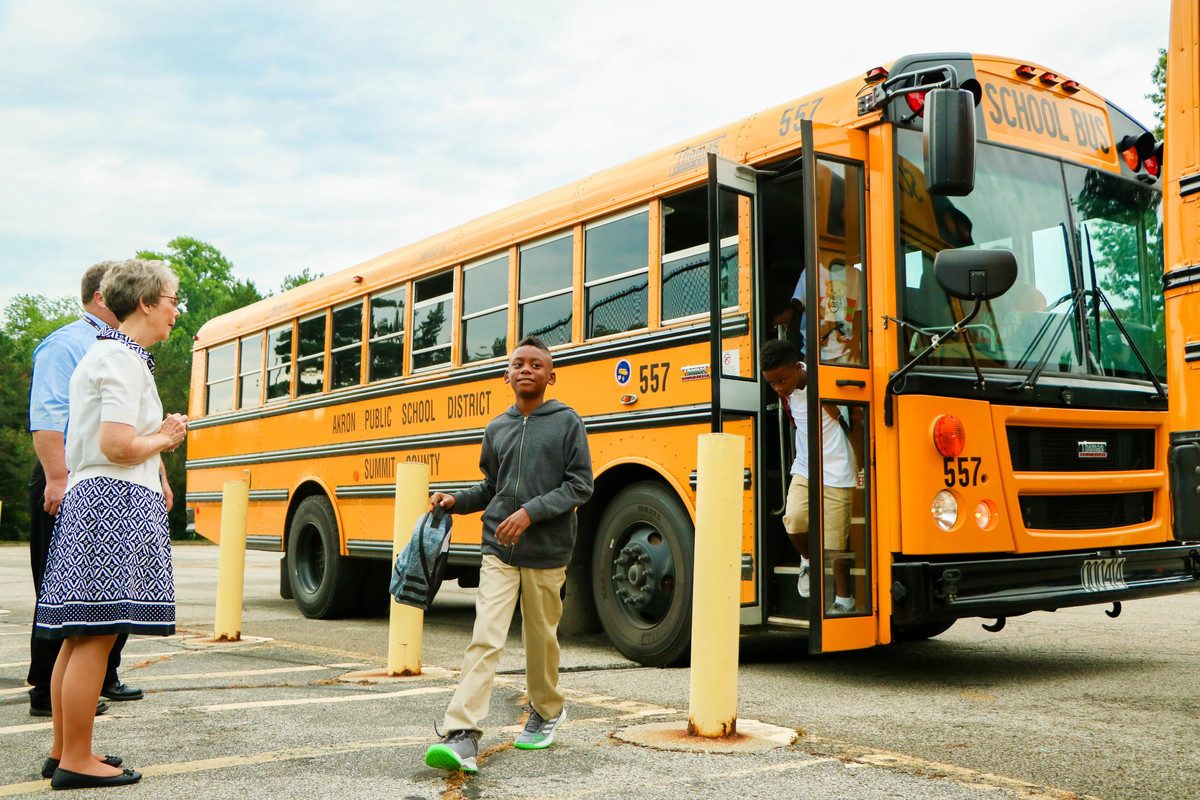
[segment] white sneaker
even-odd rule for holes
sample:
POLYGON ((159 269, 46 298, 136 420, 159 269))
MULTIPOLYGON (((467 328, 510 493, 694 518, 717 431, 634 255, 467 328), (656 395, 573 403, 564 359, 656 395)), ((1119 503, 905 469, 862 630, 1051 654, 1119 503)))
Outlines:
POLYGON ((856 603, 853 597, 844 598, 842 597, 835 597, 835 600, 828 610, 827 614, 846 614, 856 612, 856 603))
POLYGON ((798 580, 798 593, 801 598, 808 598, 810 595, 810 560, 802 558, 800 568, 798 580))

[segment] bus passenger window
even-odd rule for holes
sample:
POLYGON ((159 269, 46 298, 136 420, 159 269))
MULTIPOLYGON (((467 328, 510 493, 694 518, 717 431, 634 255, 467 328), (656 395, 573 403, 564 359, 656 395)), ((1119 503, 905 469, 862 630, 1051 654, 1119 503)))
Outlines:
MULTIPOLYGON (((661 319, 667 322, 707 313, 709 309, 709 251, 707 225, 707 188, 699 188, 662 200, 661 319)), ((738 212, 736 195, 723 191, 720 196, 720 226, 721 236, 720 295, 723 308, 736 307, 738 302, 738 212)))
POLYGON ((361 346, 363 301, 356 301, 351 304, 334 309, 332 313, 331 346, 331 390, 358 385, 361 381, 361 346))
POLYGON ((289 397, 291 389, 292 329, 292 325, 289 323, 268 332, 267 355, 267 401, 289 397))
POLYGON ((370 303, 369 380, 375 381, 398 377, 402 374, 405 314, 405 289, 401 288, 390 292, 372 297, 370 303))
POLYGON ((462 363, 467 363, 506 355, 508 350, 507 333, 507 309, 509 260, 507 254, 463 267, 462 342, 462 363))
POLYGON ((585 230, 584 255, 586 322, 586 335, 590 338, 644 328, 648 326, 648 210, 642 209, 587 226, 585 230))
POLYGON ((451 321, 454 273, 449 271, 438 275, 415 282, 412 354, 412 366, 414 370, 449 364, 451 359, 451 340, 453 327, 451 321))
POLYGON ((261 393, 261 384, 263 349, 263 334, 251 335, 240 340, 239 363, 239 408, 252 408, 260 406, 262 402, 261 393))
POLYGON ((230 411, 234 409, 234 343, 208 349, 206 365, 206 415, 230 411))
POLYGON ((325 311, 319 314, 300 321, 299 327, 297 363, 297 397, 322 392, 324 384, 325 339, 326 319, 325 311))
POLYGON ((572 335, 573 237, 571 232, 522 247, 519 252, 519 337, 539 336, 549 347, 569 343, 572 335))

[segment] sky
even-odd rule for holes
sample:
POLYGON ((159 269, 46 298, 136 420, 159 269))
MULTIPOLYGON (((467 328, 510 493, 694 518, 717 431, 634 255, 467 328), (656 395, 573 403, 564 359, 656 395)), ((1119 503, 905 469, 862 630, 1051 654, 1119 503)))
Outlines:
POLYGON ((832 2, 555 0, 502 2, 184 2, 180 0, 0 0, 0 309, 18 294, 74 295, 85 267, 102 260, 132 257, 140 249, 162 250, 177 235, 211 242, 263 291, 275 289, 288 274, 334 272, 503 207, 841 80, 908 53, 966 51, 1003 55, 1039 63, 1098 92, 1152 128, 1151 71, 1167 38, 1169 0, 1057 0, 1051 4, 929 0, 832 2))

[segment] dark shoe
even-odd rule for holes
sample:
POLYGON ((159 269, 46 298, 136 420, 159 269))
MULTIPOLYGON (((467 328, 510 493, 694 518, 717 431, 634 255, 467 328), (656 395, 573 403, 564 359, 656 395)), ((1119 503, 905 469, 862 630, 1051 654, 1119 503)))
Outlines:
MULTIPOLYGON (((41 717, 52 717, 52 710, 48 702, 44 705, 38 705, 31 699, 30 710, 30 716, 41 717)), ((97 704, 95 716, 101 716, 109 710, 109 705, 100 699, 97 704)))
MULTIPOLYGON (((60 763, 59 759, 48 758, 45 763, 41 771, 41 777, 48 779, 52 778, 54 773, 58 768, 60 763)), ((100 762, 113 767, 118 767, 122 765, 123 760, 120 756, 110 755, 106 754, 104 759, 100 762)))
POLYGON ((131 769, 124 769, 122 773, 111 777, 103 777, 69 771, 60 767, 55 771, 51 780, 51 789, 60 789, 99 788, 126 785, 138 782, 142 777, 141 773, 131 769))
POLYGON ((129 686, 120 682, 103 687, 100 694, 104 698, 114 701, 130 701, 143 699, 144 695, 143 690, 129 686))

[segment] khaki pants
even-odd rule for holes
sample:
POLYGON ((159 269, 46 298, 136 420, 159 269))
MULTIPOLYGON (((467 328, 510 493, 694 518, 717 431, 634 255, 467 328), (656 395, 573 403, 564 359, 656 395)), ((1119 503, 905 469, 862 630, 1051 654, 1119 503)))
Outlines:
POLYGON ((452 697, 443 722, 443 733, 455 730, 482 730, 482 722, 488 715, 492 685, 519 594, 522 614, 522 636, 526 653, 526 681, 531 704, 544 719, 558 717, 563 707, 563 697, 557 688, 560 653, 557 638, 557 627, 562 614, 561 588, 565 580, 566 567, 546 569, 512 567, 491 555, 483 555, 473 636, 465 655, 459 684, 452 697))
MULTIPOLYGON (((852 492, 850 488, 823 486, 823 541, 825 551, 847 551, 851 518, 852 492)), ((784 524, 787 534, 798 535, 808 533, 810 525, 808 480, 802 476, 793 474, 785 503, 784 524)))

